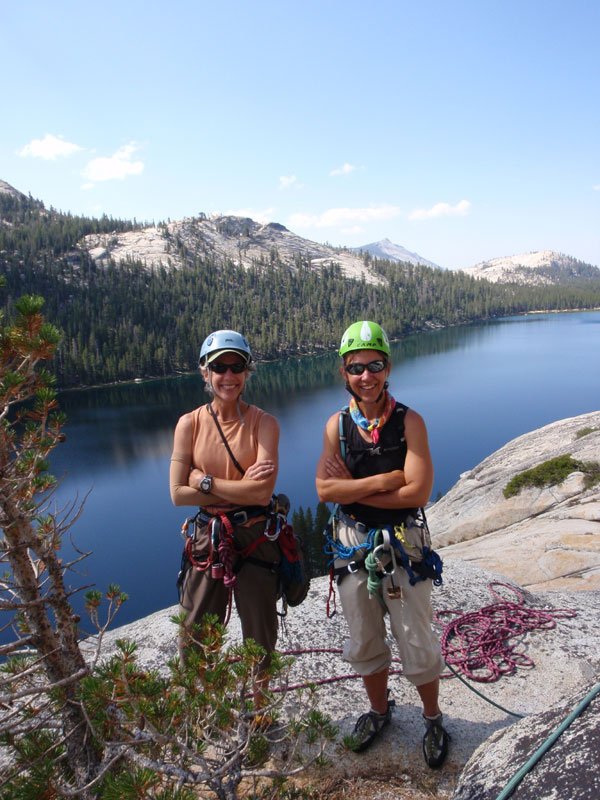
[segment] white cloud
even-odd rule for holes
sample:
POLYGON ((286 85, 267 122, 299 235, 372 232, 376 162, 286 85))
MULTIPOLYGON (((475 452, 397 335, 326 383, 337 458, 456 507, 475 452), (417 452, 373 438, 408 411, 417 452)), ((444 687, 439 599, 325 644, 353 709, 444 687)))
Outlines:
POLYGON ((81 189, 86 191, 92 189, 94 185, 93 183, 84 183, 86 184, 82 184, 81 189))
POLYGON ((453 206, 447 203, 437 203, 429 209, 415 209, 409 216, 409 220, 424 220, 448 216, 464 216, 468 214, 472 205, 468 200, 463 200, 453 206))
POLYGON ((47 133, 43 139, 34 139, 22 148, 17 154, 23 157, 35 157, 47 160, 55 160, 59 157, 64 157, 69 156, 75 152, 85 149, 75 144, 66 141, 61 137, 57 137, 47 133))
POLYGON ((92 181, 103 181, 117 179, 121 180, 130 175, 136 175, 141 173, 144 169, 144 165, 142 161, 133 161, 132 156, 140 148, 133 142, 120 148, 111 156, 95 158, 90 161, 83 170, 82 175, 92 181))
POLYGON ((596 191, 600 191, 600 184, 593 186, 593 189, 596 191))
POLYGON ((400 216, 401 210, 398 206, 382 205, 382 206, 362 208, 332 208, 319 215, 315 215, 299 213, 292 214, 289 218, 289 225, 293 228, 336 228, 341 226, 354 225, 358 223, 366 223, 381 220, 388 220, 400 216))
POLYGON ((291 175, 289 176, 280 176, 279 180, 280 182, 279 189, 284 189, 288 188, 294 184, 295 184, 297 179, 295 175, 291 175))
POLYGON ((262 210, 247 208, 241 208, 243 209, 231 210, 227 210, 224 215, 229 216, 248 217, 260 224, 266 224, 272 221, 275 210, 275 208, 269 208, 262 210))
POLYGON ((354 171, 357 167, 346 162, 341 167, 334 169, 329 172, 330 176, 337 176, 342 175, 349 174, 354 171))
POLYGON ((347 227, 341 229, 341 233, 346 234, 353 234, 364 233, 365 229, 359 225, 356 225, 347 227))

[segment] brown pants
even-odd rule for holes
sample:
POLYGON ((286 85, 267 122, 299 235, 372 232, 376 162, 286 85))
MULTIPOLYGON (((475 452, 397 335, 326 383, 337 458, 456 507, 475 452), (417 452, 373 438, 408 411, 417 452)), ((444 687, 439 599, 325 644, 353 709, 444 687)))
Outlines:
MULTIPOLYGON (((251 638, 263 647, 269 655, 276 646, 278 623, 276 608, 278 577, 276 573, 262 566, 245 561, 237 573, 234 591, 234 597, 241 624, 244 639, 251 638)), ((186 625, 198 624, 206 613, 215 614, 222 624, 225 620, 229 598, 229 590, 221 579, 211 577, 210 567, 203 572, 190 568, 185 578, 179 611, 186 613, 186 625)), ((237 550, 242 549, 261 536, 265 527, 265 519, 246 527, 234 525, 234 543, 237 550)), ((250 554, 255 558, 278 566, 281 557, 278 543, 266 540, 250 554)), ((197 527, 193 555, 200 561, 206 560, 209 550, 209 540, 207 527, 197 527)), ((185 660, 185 648, 179 639, 179 651, 181 659, 185 660)))

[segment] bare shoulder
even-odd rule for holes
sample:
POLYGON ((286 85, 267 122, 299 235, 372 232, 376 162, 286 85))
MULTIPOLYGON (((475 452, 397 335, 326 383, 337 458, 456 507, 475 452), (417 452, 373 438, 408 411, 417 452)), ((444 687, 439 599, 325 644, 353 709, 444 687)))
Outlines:
POLYGON ((326 424, 327 428, 331 427, 335 427, 337 429, 341 412, 340 411, 336 411, 328 420, 326 424))
POLYGON ((326 423, 324 435, 324 449, 330 453, 339 452, 339 426, 340 412, 338 411, 331 416, 326 423))
POLYGON ((267 412, 263 411, 262 412, 259 422, 259 427, 264 431, 279 432, 279 424, 276 418, 272 415, 267 412))
POLYGON ((413 409, 409 408, 406 413, 405 418, 405 432, 408 437, 413 436, 420 436, 427 435, 427 430, 425 422, 422 416, 413 409))
POLYGON ((193 418, 196 411, 191 411, 181 416, 178 421, 176 427, 176 431, 182 433, 190 432, 193 427, 193 418))
POLYGON ((337 440, 339 436, 339 427, 340 411, 337 411, 328 419, 325 428, 325 438, 337 440))

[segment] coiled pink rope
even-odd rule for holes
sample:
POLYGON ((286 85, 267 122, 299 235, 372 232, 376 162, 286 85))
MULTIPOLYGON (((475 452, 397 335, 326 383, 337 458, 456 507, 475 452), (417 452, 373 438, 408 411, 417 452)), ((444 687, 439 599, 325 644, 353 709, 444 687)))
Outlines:
MULTIPOLYGON (((535 664, 532 659, 516 649, 519 643, 509 641, 534 630, 549 630, 555 628, 557 619, 574 617, 577 613, 571 609, 543 609, 526 607, 523 603, 523 595, 513 586, 500 582, 492 582, 487 586, 497 602, 475 611, 464 614, 456 610, 443 610, 436 613, 435 618, 443 627, 441 638, 442 654, 447 664, 474 681, 483 682, 492 682, 520 667, 534 668, 535 664), (493 587, 504 587, 516 595, 517 601, 504 600, 493 587), (456 615, 456 619, 445 625, 440 618, 446 615, 456 615)), ((274 692, 287 691, 304 688, 310 685, 322 685, 362 677, 356 673, 331 676, 270 690, 274 692)), ((293 648, 280 653, 293 656, 318 653, 342 654, 342 648, 293 648)), ((402 675, 402 667, 390 668, 389 675, 402 675)), ((442 673, 441 678, 455 677, 452 672, 442 673)), ((400 659, 392 658, 392 664, 401 665, 400 659)))
POLYGON ((494 682, 502 675, 511 673, 518 667, 535 667, 533 660, 518 649, 519 642, 511 641, 533 630, 549 630, 555 627, 556 619, 576 617, 576 612, 570 609, 543 609, 526 607, 523 603, 523 596, 516 588, 506 583, 492 582, 487 586, 497 601, 474 612, 463 614, 456 610, 444 610, 436 613, 435 618, 443 627, 441 638, 442 654, 447 664, 455 668, 473 681, 484 682, 494 682), (504 600, 494 588, 502 586, 517 595, 517 602, 504 600), (446 615, 456 615, 456 619, 445 625, 441 618, 446 615))

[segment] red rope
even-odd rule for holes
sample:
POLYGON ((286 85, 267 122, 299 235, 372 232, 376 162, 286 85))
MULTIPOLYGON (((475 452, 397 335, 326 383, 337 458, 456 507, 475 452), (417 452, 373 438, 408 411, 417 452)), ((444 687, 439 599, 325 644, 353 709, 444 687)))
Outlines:
POLYGON ((442 654, 446 662, 472 680, 482 682, 494 682, 502 675, 512 673, 519 667, 535 667, 533 660, 517 648, 519 643, 512 640, 534 630, 549 630, 555 627, 556 619, 574 617, 576 612, 569 609, 551 609, 529 608, 523 605, 523 596, 515 587, 499 582, 491 582, 489 586, 490 592, 498 601, 473 612, 463 614, 455 610, 446 610, 438 612, 435 617, 444 627, 441 639, 442 654), (493 586, 501 586, 513 592, 518 598, 518 602, 505 600, 494 590, 493 586), (458 617, 445 625, 440 618, 445 615, 455 615, 458 617))
MULTIPOLYGON (((435 618, 444 628, 441 638, 442 655, 447 663, 474 681, 492 682, 520 667, 535 667, 533 660, 517 649, 518 643, 509 641, 534 630, 549 630, 555 628, 557 619, 574 617, 577 613, 571 609, 543 609, 526 607, 523 603, 523 595, 513 586, 499 582, 491 582, 488 587, 496 602, 475 612, 463 614, 455 610, 438 611, 435 618), (504 600, 494 587, 504 587, 516 595, 517 601, 504 600), (456 619, 445 625, 441 621, 442 615, 456 615, 456 619)), ((309 648, 284 651, 281 655, 298 655, 314 653, 343 653, 339 648, 309 648)), ((362 677, 358 674, 347 674, 312 680, 308 683, 319 685, 362 677)), ((287 690, 306 688, 308 682, 287 687, 287 690)), ((390 670, 390 675, 402 674, 402 668, 390 670)), ((439 678, 452 678, 454 673, 445 672, 439 678)), ((400 664, 400 659, 393 657, 392 662, 400 664)))
POLYGON ((235 553, 233 538, 234 531, 231 522, 225 514, 219 514, 218 517, 221 521, 222 529, 218 544, 218 555, 223 567, 223 581, 224 585, 228 590, 228 602, 224 626, 228 624, 231 616, 233 591, 237 579, 234 571, 235 553))
MULTIPOLYGON (((512 672, 518 667, 535 667, 533 660, 516 649, 516 643, 510 643, 510 639, 534 630, 550 630, 556 626, 556 619, 574 617, 577 613, 571 609, 543 609, 529 608, 523 605, 523 596, 514 586, 500 582, 493 582, 488 585, 491 594, 499 601, 474 612, 463 614, 455 610, 443 610, 436 613, 435 619, 442 624, 440 617, 449 614, 457 615, 457 619, 445 625, 441 638, 442 654, 447 663, 474 681, 493 682, 502 675, 512 672), (518 602, 503 600, 493 586, 501 586, 513 592, 518 598, 518 602)), ((322 685, 362 677, 357 673, 349 673, 271 689, 273 693, 306 688, 310 685, 322 685)), ((293 656, 318 653, 342 654, 343 650, 339 648, 298 648, 279 652, 284 656, 293 656)), ((389 675, 400 675, 404 671, 400 668, 389 670, 389 675)), ((454 678, 453 672, 445 672, 439 678, 454 678)), ((401 664, 401 659, 393 657, 392 663, 401 664)))

